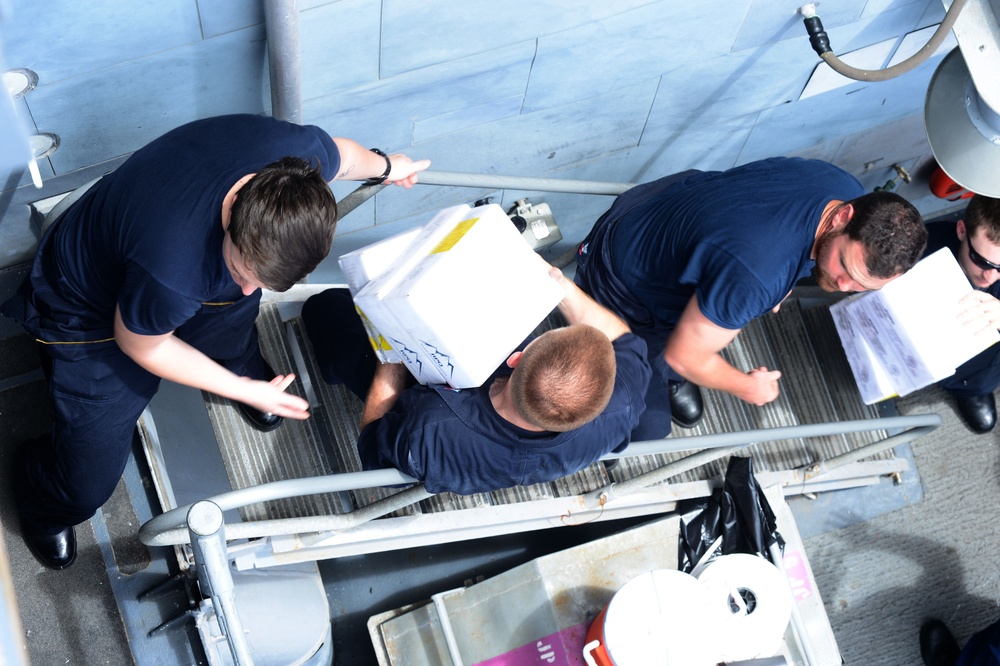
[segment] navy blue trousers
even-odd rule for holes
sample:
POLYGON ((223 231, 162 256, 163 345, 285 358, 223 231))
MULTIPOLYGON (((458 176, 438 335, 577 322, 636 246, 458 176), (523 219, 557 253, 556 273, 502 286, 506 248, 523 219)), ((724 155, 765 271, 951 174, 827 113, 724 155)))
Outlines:
MULTIPOLYGON (((23 453, 23 468, 15 471, 14 488, 21 517, 41 530, 50 529, 54 531, 86 521, 111 495, 123 471, 129 455, 136 421, 157 390, 161 379, 142 368, 111 343, 92 351, 83 348, 71 359, 62 348, 57 352, 39 344, 53 410, 52 437, 38 440, 23 453)), ((204 306, 201 312, 176 331, 177 336, 237 374, 253 377, 264 377, 264 371, 254 323, 258 313, 260 291, 227 306, 204 306)))
POLYGON ((342 384, 365 402, 378 362, 360 318, 357 313, 350 292, 343 287, 324 291, 309 298, 303 306, 301 317, 325 382, 333 385, 342 384))
POLYGON ((1000 343, 996 343, 959 367, 953 375, 940 381, 939 385, 953 395, 966 397, 971 396, 982 396, 993 392, 1000 383, 1000 343))
POLYGON ((1000 620, 972 636, 961 652, 955 666, 995 666, 1000 663, 1000 620))
POLYGON ((647 343, 647 357, 653 372, 645 397, 646 408, 637 427, 631 434, 631 442, 665 438, 672 428, 669 400, 669 384, 684 381, 666 362, 663 357, 665 346, 677 322, 673 320, 665 320, 639 302, 615 274, 611 253, 610 238, 616 223, 630 211, 643 206, 673 184, 691 175, 694 171, 688 170, 630 189, 618 197, 612 206, 596 223, 580 247, 577 257, 577 269, 575 281, 585 292, 626 321, 633 332, 647 343))

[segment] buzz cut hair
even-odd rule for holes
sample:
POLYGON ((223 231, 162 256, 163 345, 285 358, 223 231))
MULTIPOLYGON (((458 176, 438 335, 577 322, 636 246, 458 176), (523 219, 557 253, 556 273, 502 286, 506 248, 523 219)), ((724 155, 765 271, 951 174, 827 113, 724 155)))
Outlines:
POLYGON ((511 399, 516 410, 528 423, 551 432, 565 432, 581 427, 601 414, 610 401, 614 388, 616 372, 615 353, 610 339, 601 331, 588 325, 577 324, 549 331, 536 338, 524 351, 510 378, 511 399))

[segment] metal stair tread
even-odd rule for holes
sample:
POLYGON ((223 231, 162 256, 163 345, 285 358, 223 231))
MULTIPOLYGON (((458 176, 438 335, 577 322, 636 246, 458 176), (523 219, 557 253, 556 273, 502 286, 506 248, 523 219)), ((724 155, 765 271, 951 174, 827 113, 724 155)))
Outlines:
MULTIPOLYGON (((278 305, 263 305, 258 323, 262 352, 279 371, 295 368, 297 355, 305 365, 297 370, 308 375, 296 379, 289 391, 305 396, 307 381, 316 397, 310 420, 290 421, 272 433, 261 433, 246 425, 229 401, 206 394, 206 401, 234 489, 268 481, 362 470, 355 443, 363 404, 342 386, 330 386, 322 378, 315 355, 297 316, 283 322, 278 305)), ((877 418, 877 410, 861 404, 829 315, 824 308, 800 308, 796 301, 785 302, 779 313, 754 320, 724 351, 726 358, 744 370, 762 365, 783 369, 782 396, 769 405, 757 408, 720 391, 704 390, 706 409, 704 421, 692 429, 675 428, 670 438, 840 420, 877 418)), ((633 477, 689 455, 681 452, 624 459, 610 473, 598 462, 577 473, 549 483, 498 490, 488 494, 461 496, 445 492, 391 514, 398 516, 509 504, 586 493, 633 477)), ((757 458, 759 471, 795 469, 857 448, 880 438, 878 434, 864 434, 753 444, 745 452, 757 458)), ((399 492, 391 488, 372 488, 337 494, 318 495, 245 507, 244 520, 343 513, 399 492)), ((726 461, 720 460, 673 477, 667 483, 680 483, 722 478, 726 461)), ((536 334, 565 323, 557 311, 539 325, 536 334)), ((877 458, 892 458, 891 451, 877 458)))

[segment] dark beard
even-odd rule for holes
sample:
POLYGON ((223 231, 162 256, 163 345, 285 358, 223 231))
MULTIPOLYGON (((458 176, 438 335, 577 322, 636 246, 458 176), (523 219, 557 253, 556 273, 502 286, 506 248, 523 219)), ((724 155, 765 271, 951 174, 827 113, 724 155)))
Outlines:
POLYGON ((825 291, 832 292, 838 291, 838 287, 820 267, 824 264, 830 251, 830 246, 833 240, 838 236, 840 232, 834 231, 828 231, 817 238, 815 245, 815 264, 812 270, 812 276, 818 286, 825 291))

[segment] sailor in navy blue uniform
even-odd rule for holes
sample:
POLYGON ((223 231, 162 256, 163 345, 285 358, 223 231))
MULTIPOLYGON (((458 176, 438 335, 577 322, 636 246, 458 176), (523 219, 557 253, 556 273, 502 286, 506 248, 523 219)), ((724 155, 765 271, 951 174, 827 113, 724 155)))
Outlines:
MULTIPOLYGON (((952 251, 970 282, 976 291, 966 297, 967 304, 963 316, 969 326, 990 333, 1000 327, 1000 259, 1000 200, 977 195, 971 198, 962 220, 956 223, 944 221, 928 224, 927 256, 945 247, 952 251)), ((1000 383, 1000 345, 995 344, 960 366, 952 376, 937 383, 955 398, 960 414, 969 427, 976 433, 988 433, 995 427, 997 418, 994 391, 1000 383)))
POLYGON ((895 194, 880 192, 866 195, 857 180, 832 164, 797 158, 772 158, 721 172, 688 171, 635 187, 620 196, 600 219, 580 248, 576 281, 599 302, 620 314, 647 344, 654 375, 646 401, 647 410, 633 439, 655 439, 668 434, 671 420, 684 427, 694 426, 703 415, 699 385, 725 391, 758 406, 778 397, 780 371, 763 367, 736 369, 719 354, 751 320, 778 308, 798 281, 813 272, 820 286, 829 291, 858 291, 877 289, 910 268, 920 258, 926 236, 923 223, 915 208, 895 194))
POLYGON ((308 418, 307 402, 285 391, 294 375, 271 375, 259 351, 254 324, 262 287, 283 291, 310 272, 328 253, 336 221, 336 205, 326 181, 385 176, 408 187, 426 163, 370 152, 349 139, 333 138, 316 126, 300 126, 260 116, 240 115, 198 120, 171 131, 135 153, 115 171, 103 177, 57 219, 42 238, 31 270, 18 292, 3 305, 2 313, 19 321, 38 342, 53 405, 53 432, 20 448, 15 466, 15 495, 25 541, 44 565, 64 569, 75 558, 75 537, 72 526, 88 519, 111 495, 127 460, 136 421, 164 378, 234 399, 250 422, 263 429, 275 428, 283 417, 308 418))
POLYGON ((644 342, 619 318, 587 296, 555 268, 550 272, 567 290, 560 307, 570 326, 547 332, 521 346, 481 387, 457 391, 444 386, 416 386, 403 365, 377 363, 347 290, 330 290, 309 299, 301 314, 327 382, 344 384, 366 403, 357 447, 366 470, 392 466, 422 481, 430 492, 479 493, 508 487, 550 481, 581 470, 610 452, 624 450, 643 410, 643 398, 650 375, 644 342), (554 375, 536 384, 534 377, 554 375))

